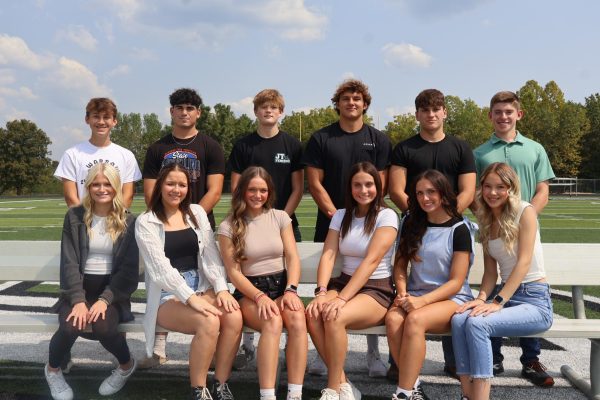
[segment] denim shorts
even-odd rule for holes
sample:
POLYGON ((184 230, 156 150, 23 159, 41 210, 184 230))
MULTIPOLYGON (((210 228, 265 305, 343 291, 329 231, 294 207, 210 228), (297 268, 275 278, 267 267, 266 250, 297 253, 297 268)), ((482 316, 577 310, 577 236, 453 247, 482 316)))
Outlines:
MULTIPOLYGON (((192 269, 179 273, 184 279, 186 283, 192 290, 196 291, 198 287, 199 281, 199 277, 197 269, 192 269)), ((161 290, 160 301, 161 306, 167 301, 171 299, 175 298, 175 296, 167 291, 161 290)))
MULTIPOLYGON (((256 288, 260 290, 273 300, 274 300, 283 295, 287 284, 287 270, 282 271, 271 275, 251 276, 246 277, 256 288)), ((236 289, 233 294, 233 296, 238 302, 245 296, 240 291, 236 289)))

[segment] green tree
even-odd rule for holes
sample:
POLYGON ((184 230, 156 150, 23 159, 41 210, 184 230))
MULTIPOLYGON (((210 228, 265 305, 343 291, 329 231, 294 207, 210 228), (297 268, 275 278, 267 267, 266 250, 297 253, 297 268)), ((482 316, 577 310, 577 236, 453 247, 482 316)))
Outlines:
POLYGON ((158 119, 158 117, 155 113, 141 115, 138 113, 120 114, 120 112, 117 117, 118 122, 111 132, 111 140, 116 143, 132 151, 140 167, 142 167, 145 159, 145 156, 148 146, 160 138, 162 131, 162 125, 158 119))
POLYGON ((588 130, 584 134, 582 138, 582 159, 580 176, 584 178, 597 179, 600 175, 600 157, 597 156, 600 152, 600 93, 595 93, 585 99, 585 104, 586 114, 590 125, 588 130))
POLYGON ((461 100, 458 96, 446 96, 445 100, 448 116, 444 124, 444 131, 449 134, 460 137, 465 140, 473 149, 486 141, 493 130, 492 125, 488 117, 488 109, 479 107, 472 99, 461 100))
POLYGON ((51 141, 45 132, 37 127, 35 123, 22 119, 7 122, 6 129, 0 127, 0 194, 10 190, 14 189, 17 195, 22 195, 27 191, 31 191, 35 186, 46 179, 50 170, 51 162, 48 149, 51 141))
POLYGON ((391 141, 394 146, 398 143, 411 137, 418 133, 418 124, 415 115, 411 113, 406 113, 399 115, 395 116, 393 121, 387 123, 384 129, 384 131, 389 137, 391 141))
POLYGON ((557 176, 578 176, 581 161, 581 138, 588 129, 589 125, 584 107, 579 104, 565 101, 563 93, 555 81, 549 81, 543 89, 535 80, 529 80, 518 92, 524 112, 524 117, 517 125, 520 132, 542 144, 547 152, 554 171, 557 176))
MULTIPOLYGON (((282 130, 297 138, 304 143, 308 141, 312 133, 339 120, 339 116, 332 106, 330 106, 323 108, 313 108, 307 113, 303 111, 299 112, 292 112, 291 115, 286 115, 282 120, 280 125, 282 130)), ((370 124, 370 118, 365 116, 366 122, 370 124)))

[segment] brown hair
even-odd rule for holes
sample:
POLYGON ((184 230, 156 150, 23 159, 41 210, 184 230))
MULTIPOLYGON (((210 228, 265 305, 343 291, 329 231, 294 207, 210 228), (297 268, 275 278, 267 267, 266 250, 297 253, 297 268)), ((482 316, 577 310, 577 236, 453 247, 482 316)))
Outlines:
POLYGON ((283 112, 285 105, 283 97, 280 92, 275 89, 265 89, 256 94, 253 100, 254 108, 255 112, 261 106, 267 103, 273 104, 278 107, 281 112, 283 112))
POLYGON ((266 210, 272 209, 275 199, 275 194, 274 185, 271 177, 267 171, 262 167, 252 166, 244 170, 241 175, 237 186, 232 195, 232 204, 228 216, 231 223, 231 229, 232 235, 231 239, 234 247, 234 260, 238 263, 246 259, 244 254, 245 250, 245 244, 247 223, 245 217, 246 207, 247 207, 244 196, 252 179, 256 177, 260 177, 266 182, 268 191, 267 199, 263 207, 266 210))
POLYGON ((192 194, 192 190, 190 186, 190 176, 188 170, 180 164, 175 162, 162 167, 159 173, 154 187, 151 196, 148 206, 148 211, 152 211, 157 216, 159 220, 165 223, 167 220, 164 207, 162 200, 162 187, 169 173, 173 171, 183 172, 185 174, 188 187, 188 190, 185 197, 179 204, 179 209, 183 214, 184 217, 189 216, 195 227, 198 228, 199 224, 192 212, 190 207, 192 194))
POLYGON ((436 170, 431 169, 418 174, 412 182, 409 189, 408 196, 409 215, 405 220, 402 230, 403 231, 398 248, 397 257, 405 257, 412 260, 420 261, 417 255, 419 249, 422 243, 422 239, 426 232, 428 224, 427 218, 427 214, 420 206, 417 199, 416 190, 417 183, 422 180, 428 180, 438 192, 440 196, 442 208, 450 217, 461 218, 461 216, 457 210, 457 198, 446 176, 436 170))
POLYGON ((502 103, 508 103, 514 106, 518 110, 520 110, 520 102, 519 98, 516 93, 509 91, 500 91, 494 95, 490 101, 490 113, 495 104, 502 103))
POLYGON ((90 113, 99 112, 97 113, 103 112, 107 113, 116 119, 117 115, 117 108, 115 104, 111 99, 107 98, 92 98, 88 103, 86 107, 86 117, 89 117, 90 113))
POLYGON ((341 95, 346 92, 357 93, 361 94, 365 103, 367 107, 363 111, 364 115, 367 111, 367 110, 371 103, 372 99, 368 89, 368 86, 361 81, 356 79, 348 79, 341 83, 337 88, 331 100, 337 113, 339 114, 338 104, 340 99, 341 95))
POLYGON ((346 186, 345 203, 345 214, 342 220, 340 232, 340 237, 344 238, 350 228, 356 207, 357 203, 352 194, 352 179, 357 173, 362 172, 366 173, 372 176, 376 187, 376 196, 370 204, 364 222, 364 234, 369 234, 373 232, 378 214, 381 209, 387 207, 383 199, 382 183, 379 173, 373 164, 369 162, 359 162, 351 167, 346 186))
POLYGON ((415 99, 415 107, 417 111, 421 108, 432 107, 445 107, 445 99, 444 94, 440 91, 436 89, 425 89, 419 93, 415 99))

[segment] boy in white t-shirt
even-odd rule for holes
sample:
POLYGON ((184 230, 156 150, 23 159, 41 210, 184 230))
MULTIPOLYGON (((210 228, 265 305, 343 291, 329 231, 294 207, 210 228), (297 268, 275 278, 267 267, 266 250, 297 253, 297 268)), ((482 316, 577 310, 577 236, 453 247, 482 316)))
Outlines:
POLYGON ((119 172, 121 178, 124 202, 128 209, 132 202, 134 194, 134 182, 141 179, 141 172, 134 156, 131 151, 111 142, 110 137, 111 130, 117 123, 117 108, 114 102, 107 98, 93 98, 87 103, 85 120, 91 130, 91 136, 89 140, 78 144, 70 148, 64 153, 54 174, 58 178, 62 180, 64 197, 68 207, 79 205, 85 194, 85 179, 90 168, 94 165, 100 163, 108 163, 115 167, 119 172))

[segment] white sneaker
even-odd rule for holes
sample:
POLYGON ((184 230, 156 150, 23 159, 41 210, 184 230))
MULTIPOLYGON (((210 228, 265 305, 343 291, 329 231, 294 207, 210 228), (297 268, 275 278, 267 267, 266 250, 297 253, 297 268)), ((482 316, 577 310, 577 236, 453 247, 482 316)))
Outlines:
POLYGON ((360 400, 361 398, 361 392, 347 379, 346 378, 347 382, 343 383, 340 384, 340 392, 339 396, 340 400, 360 400))
POLYGON ((379 353, 367 353, 367 363, 369 371, 369 377, 386 377, 387 370, 387 366, 381 359, 379 353))
POLYGON ((287 394, 286 400, 302 400, 302 392, 300 391, 296 392, 292 392, 287 394))
POLYGON ((326 376, 327 374, 327 368, 323 361, 321 357, 317 354, 317 355, 308 366, 308 370, 307 372, 311 375, 322 376, 326 376))
POLYGON ((321 395, 320 400, 340 400, 340 394, 338 394, 335 390, 328 388, 324 388, 326 389, 321 390, 321 395))
POLYGON ((70 386, 66 382, 62 373, 60 369, 56 372, 50 372, 48 369, 48 363, 44 367, 44 372, 46 380, 50 389, 52 398, 55 400, 73 400, 73 392, 70 386))
POLYGON ((137 366, 135 359, 133 359, 133 366, 127 372, 123 371, 119 368, 114 369, 109 377, 106 378, 102 383, 99 388, 99 394, 105 396, 111 395, 116 393, 121 390, 129 378, 134 372, 137 366))

